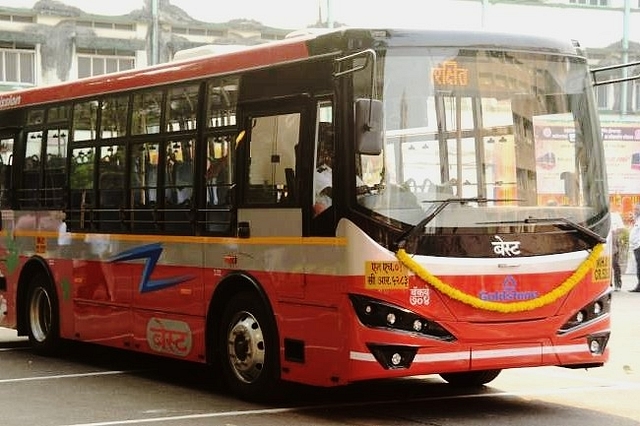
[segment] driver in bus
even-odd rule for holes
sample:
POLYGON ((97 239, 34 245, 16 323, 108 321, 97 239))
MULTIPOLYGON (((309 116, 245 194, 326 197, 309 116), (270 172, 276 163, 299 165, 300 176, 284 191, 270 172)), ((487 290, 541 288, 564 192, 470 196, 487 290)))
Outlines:
POLYGON ((314 204, 313 209, 315 218, 332 205, 332 165, 333 143, 333 136, 332 123, 322 122, 321 121, 318 134, 318 144, 317 167, 314 174, 314 204))
POLYGON ((329 164, 323 164, 317 168, 315 174, 315 186, 316 190, 315 193, 314 216, 318 215, 331 206, 332 202, 332 171, 329 164))

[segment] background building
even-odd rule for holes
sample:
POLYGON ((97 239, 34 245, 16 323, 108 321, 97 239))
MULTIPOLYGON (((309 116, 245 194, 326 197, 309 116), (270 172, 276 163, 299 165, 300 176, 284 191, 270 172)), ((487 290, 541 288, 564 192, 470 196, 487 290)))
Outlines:
POLYGON ((143 8, 122 16, 100 16, 88 14, 77 8, 52 0, 40 0, 30 9, 0 7, 0 89, 9 89, 31 85, 46 85, 68 80, 140 67, 170 60, 176 51, 212 43, 222 51, 241 45, 251 45, 284 38, 291 30, 266 27, 255 21, 237 20, 221 24, 201 22, 190 17, 180 9, 171 5, 168 0, 146 0, 143 8))
MULTIPOLYGON (((167 0, 145 0, 142 8, 120 16, 93 15, 55 0, 40 0, 31 8, 13 8, 0 6, 0 91, 36 85, 47 85, 78 78, 99 75, 169 61, 178 51, 208 44, 220 51, 282 39, 294 29, 272 28, 253 20, 235 20, 224 23, 201 22, 193 18, 167 0)), ((434 0, 428 4, 434 8, 424 16, 424 26, 497 30, 509 32, 528 32, 577 39, 586 50, 591 64, 594 68, 640 60, 640 0, 434 0)), ((628 218, 634 204, 640 202, 640 80, 596 87, 596 96, 601 114, 603 133, 607 149, 612 207, 628 218)), ((319 11, 326 10, 328 17, 308 26, 341 26, 333 22, 331 0, 318 0, 319 11)), ((640 65, 630 71, 612 70, 601 78, 617 78, 640 73, 640 65)), ((426 7, 416 0, 416 7, 426 7)), ((369 9, 361 14, 376 12, 369 9)))

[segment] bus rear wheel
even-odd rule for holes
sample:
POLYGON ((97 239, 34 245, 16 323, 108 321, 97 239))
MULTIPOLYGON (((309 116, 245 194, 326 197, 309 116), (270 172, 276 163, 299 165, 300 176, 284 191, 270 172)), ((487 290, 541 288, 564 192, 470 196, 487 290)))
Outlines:
POLYGON ((495 379, 500 374, 501 370, 499 369, 492 370, 485 370, 450 373, 443 373, 439 375, 451 385, 465 387, 473 387, 485 385, 495 379))
POLYGON ((275 326, 267 310, 255 292, 242 292, 231 298, 227 304, 222 317, 220 342, 221 364, 222 372, 227 384, 234 394, 244 399, 254 401, 261 401, 271 399, 275 396, 279 379, 279 362, 278 358, 279 352, 275 326))
POLYGON ((28 329, 28 336, 31 346, 36 352, 46 355, 52 354, 58 349, 60 341, 59 332, 59 313, 56 294, 50 281, 44 273, 36 273, 29 283, 27 295, 26 314, 28 329))

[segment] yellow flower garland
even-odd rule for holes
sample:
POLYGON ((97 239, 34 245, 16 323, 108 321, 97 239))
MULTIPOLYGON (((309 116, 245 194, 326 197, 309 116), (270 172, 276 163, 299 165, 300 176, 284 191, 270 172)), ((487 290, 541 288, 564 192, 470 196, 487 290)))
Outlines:
POLYGON ((604 248, 604 244, 597 244, 590 254, 574 273, 570 276, 561 284, 549 292, 541 296, 531 300, 507 303, 483 300, 474 296, 465 293, 445 283, 429 272, 409 256, 404 249, 400 249, 396 254, 397 258, 407 267, 426 282, 451 298, 476 308, 504 313, 509 313, 527 311, 542 307, 555 301, 566 294, 581 281, 588 272, 595 267, 596 263, 604 248))

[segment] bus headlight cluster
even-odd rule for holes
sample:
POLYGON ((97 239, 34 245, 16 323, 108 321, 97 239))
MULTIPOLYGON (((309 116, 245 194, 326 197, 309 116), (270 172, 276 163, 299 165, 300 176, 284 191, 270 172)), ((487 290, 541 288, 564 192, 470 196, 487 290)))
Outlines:
POLYGON ((583 307, 572 315, 570 319, 560 328, 559 332, 560 334, 564 333, 588 323, 609 313, 611 304, 611 294, 610 292, 600 297, 596 300, 583 307))
POLYGON ((351 294, 350 299, 360 322, 368 327, 415 333, 440 340, 449 341, 454 341, 455 337, 443 327, 434 321, 425 318, 407 309, 376 299, 360 295, 351 294))

